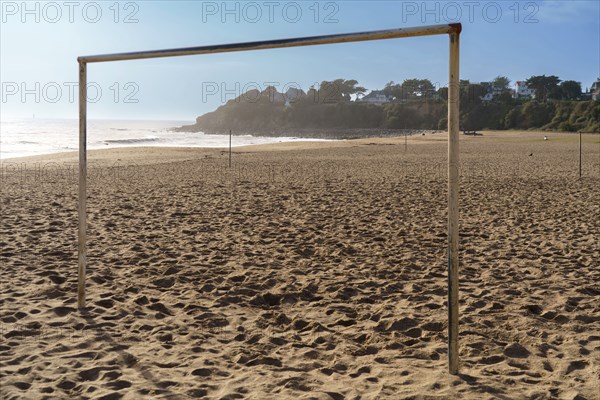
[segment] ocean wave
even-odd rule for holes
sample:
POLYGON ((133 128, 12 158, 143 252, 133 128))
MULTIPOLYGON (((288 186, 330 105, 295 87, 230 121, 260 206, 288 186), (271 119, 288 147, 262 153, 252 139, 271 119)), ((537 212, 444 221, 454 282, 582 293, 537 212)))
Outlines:
POLYGON ((148 137, 146 138, 130 138, 116 139, 112 139, 102 140, 102 142, 108 145, 113 144, 129 144, 152 143, 157 142, 161 139, 158 137, 148 137))

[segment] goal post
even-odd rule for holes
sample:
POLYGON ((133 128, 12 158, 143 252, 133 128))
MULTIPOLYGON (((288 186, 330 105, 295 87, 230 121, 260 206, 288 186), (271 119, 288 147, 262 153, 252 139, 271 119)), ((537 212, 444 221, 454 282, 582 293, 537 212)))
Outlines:
POLYGON ((449 34, 448 130, 448 319, 448 366, 450 374, 457 374, 459 357, 458 350, 458 270, 459 262, 458 251, 459 219, 458 215, 459 173, 459 63, 460 34, 463 26, 459 23, 446 24, 375 31, 317 36, 206 46, 85 56, 78 57, 79 71, 79 191, 78 214, 79 218, 78 239, 78 291, 77 302, 80 309, 85 307, 85 292, 87 257, 86 243, 87 239, 87 109, 87 64, 91 63, 195 55, 270 49, 342 43, 449 34))

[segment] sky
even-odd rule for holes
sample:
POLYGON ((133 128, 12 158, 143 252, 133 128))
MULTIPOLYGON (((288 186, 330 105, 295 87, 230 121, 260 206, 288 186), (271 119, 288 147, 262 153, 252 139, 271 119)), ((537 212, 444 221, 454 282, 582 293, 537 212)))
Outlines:
MULTIPOLYGON (((460 78, 474 82, 489 81, 500 74, 514 82, 535 75, 557 75, 560 79, 580 81, 584 90, 600 76, 600 1, 546 1, 268 1, 11 1, 1 0, 0 5, 0 80, 2 85, 0 118, 77 118, 77 56, 97 54, 229 43, 462 22, 460 78)), ((324 80, 354 79, 369 90, 382 88, 389 80, 400 84, 405 78, 429 79, 439 87, 448 85, 448 40, 444 35, 272 50, 92 64, 88 66, 88 118, 93 119, 157 119, 190 121, 250 89, 299 87, 306 90, 324 80)))

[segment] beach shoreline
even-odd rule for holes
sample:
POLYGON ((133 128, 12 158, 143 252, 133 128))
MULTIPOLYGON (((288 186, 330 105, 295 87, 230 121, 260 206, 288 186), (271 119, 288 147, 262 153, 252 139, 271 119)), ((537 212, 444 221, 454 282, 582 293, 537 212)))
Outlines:
MULTIPOLYGON (((410 130, 414 134, 410 135, 399 134, 388 136, 369 136, 344 139, 320 140, 316 138, 299 141, 291 141, 260 144, 238 145, 232 147, 233 152, 252 149, 257 151, 274 150, 304 149, 352 146, 356 144, 371 143, 379 144, 384 143, 403 145, 405 141, 415 144, 421 144, 434 142, 447 141, 447 131, 432 131, 410 130)), ((487 139, 515 142, 520 140, 524 143, 537 140, 541 140, 545 137, 574 143, 578 141, 579 133, 571 132, 525 131, 485 131, 481 131, 481 137, 472 137, 461 133, 460 138, 461 142, 467 140, 482 140, 484 135, 487 139)), ((220 152, 228 150, 228 146, 216 147, 182 146, 147 146, 141 145, 137 146, 118 147, 106 149, 96 149, 88 150, 88 154, 101 154, 105 152, 116 152, 122 155, 130 154, 133 158, 138 150, 153 152, 180 152, 184 151, 195 152, 220 152)), ((9 161, 39 161, 72 158, 69 156, 78 155, 76 150, 35 155, 0 159, 0 162, 9 161)), ((600 135, 593 133, 583 133, 584 142, 590 144, 600 143, 600 135)))

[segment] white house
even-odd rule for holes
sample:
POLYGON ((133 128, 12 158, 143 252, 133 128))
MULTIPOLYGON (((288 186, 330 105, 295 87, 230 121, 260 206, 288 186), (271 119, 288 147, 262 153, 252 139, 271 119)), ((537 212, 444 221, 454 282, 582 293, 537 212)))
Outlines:
POLYGON ((525 81, 517 81, 515 85, 515 89, 513 94, 513 98, 531 98, 531 99, 535 98, 535 93, 534 89, 528 87, 525 81))
POLYGON ((494 86, 495 85, 491 82, 480 82, 479 84, 483 87, 485 91, 486 91, 484 95, 480 97, 482 101, 487 102, 493 101, 495 97, 500 95, 506 90, 502 88, 494 86))
POLYGON ((391 102, 393 99, 392 97, 385 94, 380 90, 375 90, 373 91, 372 91, 367 95, 359 99, 357 99, 357 101, 362 102, 366 102, 371 104, 380 105, 391 102))

